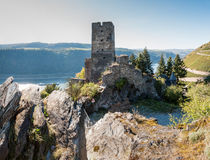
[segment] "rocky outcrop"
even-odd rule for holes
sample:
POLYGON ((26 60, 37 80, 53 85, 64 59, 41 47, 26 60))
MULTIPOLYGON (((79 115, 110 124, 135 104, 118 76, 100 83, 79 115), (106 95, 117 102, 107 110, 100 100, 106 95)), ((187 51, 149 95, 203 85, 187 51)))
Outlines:
POLYGON ((65 151, 60 155, 60 159, 79 159, 82 151, 82 148, 80 151, 80 141, 85 137, 81 137, 78 135, 83 133, 79 132, 81 128, 82 130, 82 126, 78 124, 80 124, 82 120, 81 116, 82 112, 82 104, 78 104, 73 102, 68 95, 68 94, 62 91, 54 91, 48 98, 46 108, 46 110, 49 116, 49 121, 48 121, 50 126, 54 132, 56 139, 56 144, 57 150, 62 147, 65 151))
POLYGON ((27 138, 30 126, 31 128, 32 126, 32 117, 35 106, 39 105, 41 100, 40 95, 39 89, 38 87, 34 87, 22 91, 22 94, 19 105, 18 112, 16 116, 14 128, 15 131, 16 141, 15 158, 17 158, 22 152, 27 142, 27 138))
POLYGON ((41 100, 39 87, 33 86, 20 92, 18 89, 18 84, 13 82, 13 78, 11 76, 7 81, 0 86, 0 152, 0 160, 11 159, 39 160, 40 159, 57 159, 61 160, 72 159, 87 159, 86 152, 86 148, 84 122, 82 106, 83 108, 84 101, 76 102, 78 103, 72 101, 68 94, 62 91, 54 91, 46 100, 41 100))
POLYGON ((13 77, 9 77, 1 86, 0 84, 0 127, 2 127, 4 123, 10 120, 14 115, 18 106, 19 101, 21 94, 18 88, 18 84, 14 82, 13 81, 13 77))
POLYGON ((18 105, 21 94, 18 88, 18 84, 13 82, 13 77, 9 77, 1 86, 0 84, 0 160, 4 160, 7 156, 9 152, 9 146, 8 148, 9 139, 10 121, 10 120, 15 114, 18 107, 18 105))
POLYGON ((8 135, 10 126, 10 122, 7 122, 0 130, 0 160, 2 160, 6 159, 7 156, 9 152, 8 143, 8 135))
POLYGON ((147 159, 152 159, 157 160, 159 159, 166 160, 175 158, 173 154, 174 150, 174 143, 179 131, 158 125, 155 119, 147 119, 139 115, 128 113, 124 113, 116 112, 114 113, 107 113, 103 119, 99 120, 96 124, 91 127, 86 136, 87 142, 87 151, 88 159, 95 159, 99 160, 106 159, 112 160, 147 159))

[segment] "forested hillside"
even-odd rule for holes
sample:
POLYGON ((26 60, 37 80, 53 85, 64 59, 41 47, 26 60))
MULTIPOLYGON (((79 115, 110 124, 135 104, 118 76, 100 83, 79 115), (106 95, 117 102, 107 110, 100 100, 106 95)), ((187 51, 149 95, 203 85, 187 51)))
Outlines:
MULTIPOLYGON (((63 43, 53 44, 41 43, 35 42, 37 43, 20 44, 0 45, 0 74, 46 74, 57 73, 74 73, 79 72, 84 64, 85 58, 91 57, 90 56, 91 49, 89 44, 71 43, 63 43)), ((174 50, 170 51, 170 50, 165 51, 157 50, 148 50, 152 60, 153 64, 158 63, 161 53, 163 53, 165 58, 171 57, 174 58, 175 56, 174 50)), ((125 54, 129 55, 133 53, 137 55, 140 50, 134 50, 122 48, 116 48, 116 55, 125 54)), ((183 54, 183 51, 186 54, 190 52, 189 50, 175 50, 183 54)))

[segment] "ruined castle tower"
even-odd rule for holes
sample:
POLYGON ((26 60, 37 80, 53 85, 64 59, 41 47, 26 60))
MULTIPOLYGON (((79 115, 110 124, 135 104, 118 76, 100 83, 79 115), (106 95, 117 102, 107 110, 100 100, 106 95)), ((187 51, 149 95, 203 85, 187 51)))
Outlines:
POLYGON ((85 60, 85 76, 87 81, 97 82, 101 76, 101 74, 106 68, 109 65, 113 62, 115 61, 115 45, 114 30, 114 26, 112 22, 103 22, 102 25, 99 21, 98 23, 92 23, 92 43, 91 58, 85 60))

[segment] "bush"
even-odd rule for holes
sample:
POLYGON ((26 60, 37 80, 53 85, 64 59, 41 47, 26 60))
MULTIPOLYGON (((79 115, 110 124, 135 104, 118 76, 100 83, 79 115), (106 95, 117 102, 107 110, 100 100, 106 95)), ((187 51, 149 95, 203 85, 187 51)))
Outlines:
POLYGON ((85 83, 81 89, 81 96, 87 96, 91 98, 95 97, 96 95, 99 91, 99 85, 98 84, 90 83, 86 83, 86 85, 85 83))
POLYGON ((198 84, 190 88, 187 94, 188 98, 189 96, 189 101, 186 101, 186 102, 182 104, 182 109, 186 116, 186 121, 193 121, 198 119, 203 118, 210 116, 210 85, 198 84))
POLYGON ((173 86, 175 85, 167 87, 164 94, 164 98, 167 102, 177 104, 181 101, 182 101, 182 96, 183 98, 182 93, 182 88, 178 87, 180 86, 173 86))
POLYGON ((182 110, 183 113, 182 118, 177 121, 177 118, 173 117, 171 118, 171 122, 175 125, 177 125, 173 122, 176 121, 180 124, 185 124, 190 123, 193 121, 201 119, 204 119, 210 116, 210 86, 208 83, 207 85, 203 84, 199 84, 195 85, 191 85, 186 95, 188 98, 188 100, 181 104, 182 110))
POLYGON ((45 98, 46 97, 50 94, 55 90, 59 90, 59 86, 58 88, 56 84, 48 84, 45 88, 41 93, 41 98, 45 98))
POLYGON ((79 73, 76 74, 76 78, 83 79, 85 79, 85 68, 83 66, 82 69, 79 73))
POLYGON ((165 87, 166 89, 165 79, 163 78, 160 78, 156 79, 156 80, 154 85, 156 90, 158 94, 158 95, 162 97, 164 93, 165 87))
POLYGON ((202 129, 198 130, 197 132, 193 132, 189 134, 189 139, 191 143, 196 143, 204 139, 205 139, 205 134, 204 130, 200 130, 202 129))
POLYGON ((72 97, 73 101, 77 101, 79 98, 81 93, 81 89, 83 85, 81 82, 77 83, 71 83, 69 80, 69 85, 67 89, 67 93, 72 97))
POLYGON ((121 90, 128 82, 126 78, 121 78, 115 82, 115 85, 118 90, 121 90))
POLYGON ((82 84, 81 82, 77 83, 73 83, 69 82, 69 86, 67 90, 67 93, 72 97, 73 101, 77 101, 80 97, 85 96, 89 96, 87 97, 92 98, 96 96, 99 91, 99 85, 97 84, 92 83, 88 83, 82 84))

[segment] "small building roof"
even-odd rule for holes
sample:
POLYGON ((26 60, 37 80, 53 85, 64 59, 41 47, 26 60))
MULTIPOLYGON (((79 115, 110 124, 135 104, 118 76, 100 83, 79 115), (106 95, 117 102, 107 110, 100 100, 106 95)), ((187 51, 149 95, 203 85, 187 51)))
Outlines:
POLYGON ((169 80, 172 81, 176 81, 176 75, 175 77, 174 72, 172 72, 172 73, 169 80))

